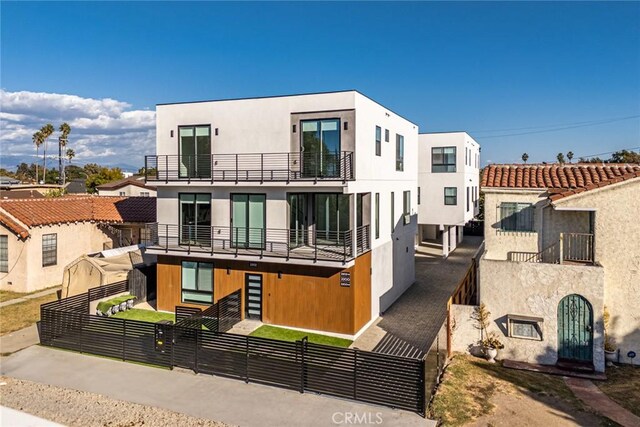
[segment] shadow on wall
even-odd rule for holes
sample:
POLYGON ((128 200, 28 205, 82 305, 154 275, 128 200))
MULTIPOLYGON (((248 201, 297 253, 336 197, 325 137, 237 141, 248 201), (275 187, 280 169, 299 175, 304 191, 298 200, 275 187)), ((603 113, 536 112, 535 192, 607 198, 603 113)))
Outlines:
POLYGON ((392 254, 393 258, 392 267, 392 285, 390 289, 381 296, 379 300, 381 313, 387 310, 415 281, 415 238, 417 227, 417 214, 410 215, 410 220, 408 224, 404 224, 404 218, 401 216, 399 220, 395 225, 391 236, 392 242, 392 254))
MULTIPOLYGON (((634 365, 640 367, 640 323, 638 323, 632 333, 626 335, 621 338, 614 335, 611 336, 612 341, 616 349, 616 360, 620 363, 624 363, 634 365), (636 353, 634 358, 629 357, 629 353, 636 353)), ((609 320, 611 330, 615 330, 617 325, 621 322, 620 315, 612 315, 610 321, 609 320)), ((613 309, 609 309, 609 311, 613 311, 613 309)))

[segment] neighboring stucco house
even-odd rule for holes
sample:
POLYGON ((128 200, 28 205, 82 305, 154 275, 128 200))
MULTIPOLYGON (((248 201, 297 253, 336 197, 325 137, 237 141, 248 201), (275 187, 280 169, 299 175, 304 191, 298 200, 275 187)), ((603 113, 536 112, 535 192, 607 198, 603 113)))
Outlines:
POLYGON ((146 184, 144 176, 132 176, 123 179, 103 184, 96 187, 99 196, 151 197, 156 197, 156 187, 146 184))
POLYGON ((640 175, 640 165, 608 164, 565 164, 561 165, 493 165, 486 168, 482 180, 482 190, 485 195, 485 251, 479 263, 479 297, 491 313, 494 320, 491 330, 497 332, 505 345, 500 357, 535 363, 580 366, 604 371, 604 326, 603 317, 606 307, 611 317, 608 333, 619 349, 620 361, 629 363, 628 352, 640 353, 640 175))
POLYGON ((18 292, 29 292, 55 285, 61 282, 65 266, 83 254, 92 253, 115 247, 139 243, 141 239, 140 234, 146 223, 154 222, 156 205, 154 198, 138 197, 133 198, 85 196, 69 197, 56 198, 4 200, 0 201, 0 289, 18 292))
POLYGON ((427 133, 419 134, 418 173, 418 233, 419 241, 436 241, 442 245, 442 252, 445 257, 463 240, 463 227, 478 214, 479 186, 480 146, 467 132, 455 132, 427 133))
POLYGON ((147 180, 158 188, 158 223, 151 228, 147 254, 158 254, 158 309, 173 311, 176 305, 207 306, 235 290, 242 290, 242 315, 266 323, 355 337, 415 281, 414 246, 416 227, 418 126, 356 91, 338 92, 259 98, 165 104, 157 105, 156 155, 146 157, 147 180))

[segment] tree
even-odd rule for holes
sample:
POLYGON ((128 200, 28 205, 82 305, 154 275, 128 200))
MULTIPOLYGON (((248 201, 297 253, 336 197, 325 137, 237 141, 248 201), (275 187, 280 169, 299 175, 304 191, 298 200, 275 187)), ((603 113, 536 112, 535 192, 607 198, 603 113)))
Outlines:
POLYGON ((37 164, 32 163, 29 165, 23 162, 18 165, 16 169, 15 175, 17 179, 19 179, 24 182, 28 182, 37 181, 37 164))
POLYGON ((566 156, 569 161, 570 164, 574 156, 574 153, 571 151, 569 151, 566 155, 566 156))
POLYGON ((69 124, 65 122, 59 126, 60 135, 58 140, 59 150, 59 154, 58 158, 59 162, 59 166, 60 184, 63 185, 65 180, 63 167, 62 160, 63 160, 62 155, 62 149, 67 145, 68 141, 68 136, 71 131, 69 124))
POLYGON ((563 153, 558 153, 557 158, 557 162, 563 164, 561 163, 565 163, 565 158, 563 153))
POLYGON ((99 174, 102 168, 101 166, 95 163, 89 163, 84 166, 84 170, 88 177, 89 176, 99 174))
POLYGON ((81 179, 85 179, 86 181, 87 175, 83 168, 80 167, 75 165, 69 165, 65 167, 65 175, 67 180, 81 179))
POLYGON ((75 155, 75 151, 72 149, 67 149, 66 152, 66 156, 70 164, 75 155))
POLYGON ((105 183, 115 181, 122 178, 123 180, 124 176, 120 168, 113 168, 101 167, 97 166, 100 168, 98 172, 93 174, 89 175, 86 181, 87 193, 96 193, 97 191, 96 187, 105 183))
POLYGON ((41 134, 44 146, 44 150, 43 177, 43 182, 46 183, 46 159, 47 139, 56 131, 52 124, 48 123, 41 128, 40 133, 41 134))
POLYGON ((529 156, 526 152, 522 154, 522 161, 526 164, 528 160, 529 156))
POLYGON ((38 131, 33 134, 32 138, 33 142, 36 146, 36 152, 37 150, 36 159, 36 168, 35 179, 37 183, 39 179, 38 166, 39 149, 40 145, 42 145, 43 141, 43 137, 41 131, 38 131))
POLYGON ((622 150, 613 153, 609 162, 614 163, 640 163, 640 152, 636 152, 627 150, 622 150))

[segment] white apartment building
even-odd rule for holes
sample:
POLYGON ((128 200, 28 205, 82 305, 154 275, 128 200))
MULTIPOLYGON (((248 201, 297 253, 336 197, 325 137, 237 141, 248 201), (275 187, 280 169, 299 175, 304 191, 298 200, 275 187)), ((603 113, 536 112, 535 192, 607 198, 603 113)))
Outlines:
POLYGON ((317 330, 354 338, 414 282, 414 240, 417 228, 418 126, 356 91, 286 96, 165 104, 157 105, 157 154, 146 157, 147 182, 157 187, 157 223, 149 226, 148 253, 158 254, 158 309, 173 311, 176 305, 206 306, 239 289, 242 293, 243 315, 266 323, 308 330, 317 330))
POLYGON ((480 151, 480 146, 467 132, 447 132, 445 133, 425 133, 419 135, 418 156, 418 230, 419 242, 427 240, 440 242, 445 258, 462 241, 464 225, 478 215, 480 151))

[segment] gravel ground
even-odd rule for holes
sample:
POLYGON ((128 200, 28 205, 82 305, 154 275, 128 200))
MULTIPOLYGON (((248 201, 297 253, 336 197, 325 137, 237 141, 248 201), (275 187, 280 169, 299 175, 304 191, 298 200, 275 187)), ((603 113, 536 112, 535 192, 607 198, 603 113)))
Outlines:
POLYGON ((4 377, 0 377, 0 403, 4 406, 29 413, 51 421, 70 426, 87 427, 127 427, 138 426, 163 427, 168 426, 201 427, 227 427, 227 424, 189 416, 163 409, 113 399, 97 394, 46 385, 4 377))

